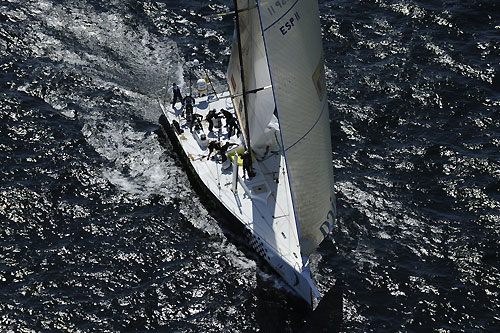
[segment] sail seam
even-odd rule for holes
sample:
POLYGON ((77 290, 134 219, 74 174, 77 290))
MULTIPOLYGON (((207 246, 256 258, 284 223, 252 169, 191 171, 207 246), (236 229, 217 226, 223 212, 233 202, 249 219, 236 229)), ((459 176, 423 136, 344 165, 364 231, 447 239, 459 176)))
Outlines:
POLYGON ((319 122, 321 118, 323 115, 325 109, 325 105, 328 103, 324 103, 322 110, 319 116, 316 121, 310 129, 301 137, 297 140, 291 145, 285 149, 287 151, 292 148, 306 137, 316 126, 319 122))
POLYGON ((292 10, 298 2, 300 0, 296 0, 294 4, 281 16, 274 22, 269 26, 263 30, 265 32, 272 27, 278 22, 292 10))

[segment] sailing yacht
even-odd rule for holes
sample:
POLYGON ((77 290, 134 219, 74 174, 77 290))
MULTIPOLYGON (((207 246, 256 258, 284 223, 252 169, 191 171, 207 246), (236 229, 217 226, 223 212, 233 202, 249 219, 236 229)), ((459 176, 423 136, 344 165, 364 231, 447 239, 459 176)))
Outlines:
POLYGON ((309 257, 332 230, 335 221, 335 204, 329 118, 318 2, 310 0, 283 0, 277 1, 235 0, 235 32, 227 73, 228 91, 219 94, 207 88, 200 82, 200 94, 194 98, 192 106, 168 103, 165 99, 159 99, 163 114, 160 121, 173 143, 181 153, 189 170, 214 201, 237 221, 247 235, 250 244, 288 284, 294 292, 312 306, 321 296, 311 278, 309 257), (231 117, 236 117, 239 130, 237 134, 228 125, 231 117), (227 117, 219 116, 223 110, 227 117))

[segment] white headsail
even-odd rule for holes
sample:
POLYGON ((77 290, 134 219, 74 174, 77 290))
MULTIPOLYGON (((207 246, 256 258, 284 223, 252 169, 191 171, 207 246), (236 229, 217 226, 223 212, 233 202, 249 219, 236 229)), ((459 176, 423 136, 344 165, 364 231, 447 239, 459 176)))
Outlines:
POLYGON ((329 121, 321 33, 318 5, 316 0, 287 0, 271 1, 249 0, 236 0, 236 11, 237 27, 227 77, 231 93, 238 96, 233 98, 233 103, 238 114, 245 138, 245 142, 255 150, 264 148, 272 144, 281 130, 281 139, 287 165, 302 255, 307 258, 331 230, 335 219, 334 205, 333 174, 329 121), (279 126, 274 114, 278 114, 279 126), (271 85, 273 89, 265 89, 271 85))
POLYGON ((262 27, 282 136, 296 214, 300 227, 300 244, 303 257, 308 257, 331 230, 334 220, 334 190, 330 132, 321 33, 318 4, 315 0, 297 0, 263 1, 258 1, 262 23, 262 27))

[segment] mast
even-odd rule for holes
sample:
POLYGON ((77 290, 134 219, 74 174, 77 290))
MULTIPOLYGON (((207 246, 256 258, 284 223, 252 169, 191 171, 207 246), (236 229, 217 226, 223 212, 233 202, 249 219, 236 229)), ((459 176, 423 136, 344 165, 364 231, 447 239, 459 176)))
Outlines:
MULTIPOLYGON (((239 0, 234 0, 235 10, 236 29, 236 33, 238 49, 238 53, 240 68, 241 77, 243 106, 243 110, 238 111, 243 112, 245 116, 244 119, 245 124, 240 124, 240 126, 244 132, 243 138, 244 137, 245 148, 248 150, 250 149, 250 137, 248 121, 248 111, 247 100, 246 96, 247 96, 245 85, 245 76, 244 71, 242 50, 241 45, 242 45, 241 40, 241 34, 240 30, 239 15, 240 9, 238 8, 237 1, 239 0)), ((235 104, 233 98, 233 106, 235 104)))

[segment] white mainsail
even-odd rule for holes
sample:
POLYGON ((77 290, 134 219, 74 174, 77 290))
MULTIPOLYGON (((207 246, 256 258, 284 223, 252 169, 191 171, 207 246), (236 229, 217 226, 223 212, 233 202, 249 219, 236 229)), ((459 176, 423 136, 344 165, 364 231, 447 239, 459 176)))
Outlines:
POLYGON ((299 228, 302 257, 308 257, 331 230, 334 222, 334 186, 328 109, 318 2, 309 0, 263 1, 258 2, 274 94, 290 180, 292 194, 299 228))
POLYGON ((238 39, 236 30, 233 38, 233 42, 231 56, 229 62, 228 70, 226 75, 230 92, 231 92, 233 105, 242 131, 245 143, 249 143, 248 138, 247 119, 245 101, 243 93, 242 68, 240 65, 240 56, 238 39))
POLYGON ((277 127, 277 121, 273 114, 275 107, 271 86, 268 63, 263 39, 260 18, 256 0, 237 0, 236 4, 237 8, 237 31, 233 43, 227 78, 231 93, 239 96, 232 98, 245 138, 245 142, 249 142, 254 150, 263 149, 267 146, 272 145, 275 140, 275 131, 277 127))

